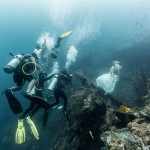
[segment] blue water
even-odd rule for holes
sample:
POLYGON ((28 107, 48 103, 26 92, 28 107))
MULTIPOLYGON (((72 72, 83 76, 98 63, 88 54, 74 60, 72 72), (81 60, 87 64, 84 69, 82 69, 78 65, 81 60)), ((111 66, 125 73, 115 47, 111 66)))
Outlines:
MULTIPOLYGON (((7 64, 10 60, 9 51, 14 54, 23 53, 32 53, 35 47, 37 40, 42 33, 47 32, 55 38, 65 31, 73 31, 72 35, 61 43, 60 53, 58 58, 60 62, 65 63, 67 51, 71 45, 75 46, 79 52, 76 62, 72 66, 71 71, 75 71, 82 68, 95 82, 96 77, 109 70, 112 60, 119 60, 123 67, 124 74, 127 72, 134 71, 141 67, 146 68, 148 74, 150 74, 148 70, 150 62, 150 40, 150 0, 85 0, 26 0, 22 1, 18 0, 0 0, 0 61, 1 59, 0 68, 0 92, 13 85, 12 75, 7 74, 3 72, 3 66, 7 64)), ((0 106, 0 139, 3 134, 2 129, 9 118, 10 120, 17 117, 13 115, 9 108, 5 97, 0 94, 1 105, 0 106)), ((26 102, 22 102, 25 108, 27 104, 26 102)))

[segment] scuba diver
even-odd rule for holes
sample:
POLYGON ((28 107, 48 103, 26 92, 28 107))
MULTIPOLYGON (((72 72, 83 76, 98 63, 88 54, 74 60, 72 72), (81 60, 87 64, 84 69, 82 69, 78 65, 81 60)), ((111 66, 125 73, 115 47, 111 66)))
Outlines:
POLYGON ((42 71, 41 67, 37 64, 35 59, 32 55, 28 54, 19 54, 14 56, 11 52, 10 55, 14 58, 3 68, 4 72, 5 72, 9 74, 14 73, 13 76, 14 81, 16 84, 16 85, 12 87, 5 90, 4 92, 8 101, 9 105, 11 109, 14 114, 18 114, 22 112, 22 108, 21 105, 17 99, 13 94, 14 91, 17 91, 22 89, 24 84, 25 84, 25 81, 29 81, 30 82, 33 78, 32 74, 38 69, 38 70, 42 71))
POLYGON ((33 53, 34 55, 35 53, 37 57, 38 55, 39 60, 40 59, 43 66, 49 68, 49 64, 50 65, 52 60, 57 58, 57 54, 59 53, 56 49, 60 47, 60 43, 62 40, 70 35, 71 35, 72 31, 68 31, 70 32, 66 32, 60 35, 57 39, 57 41, 53 48, 50 49, 50 44, 49 46, 50 41, 49 41, 50 39, 49 38, 43 39, 41 39, 41 41, 37 43, 37 45, 33 53))
POLYGON ((38 77, 32 80, 29 84, 27 91, 25 93, 21 93, 23 94, 25 98, 29 99, 31 102, 29 107, 25 110, 23 114, 20 118, 23 119, 28 113, 31 118, 40 108, 44 108, 45 111, 44 116, 43 123, 43 127, 45 127, 48 119, 48 113, 50 106, 50 105, 47 101, 43 99, 43 95, 42 93, 44 90, 44 82, 51 79, 55 74, 52 74, 48 75, 43 71, 44 72, 40 72, 38 77))
MULTIPOLYGON (((43 124, 43 126, 46 125, 46 121, 48 117, 48 112, 50 104, 44 100, 42 98, 42 93, 44 84, 45 83, 43 82, 47 80, 45 78, 47 74, 44 71, 40 72, 38 77, 34 79, 32 79, 28 86, 28 88, 26 92, 25 93, 21 93, 28 99, 31 100, 30 105, 19 118, 18 121, 18 126, 16 132, 15 138, 15 142, 16 144, 20 144, 24 143, 26 139, 26 135, 25 128, 23 120, 27 114, 28 116, 26 118, 27 122, 30 126, 32 132, 36 140, 37 139, 38 141, 39 137, 39 134, 37 129, 34 123, 31 119, 31 118, 39 109, 43 107, 45 110, 43 124), (33 95, 31 97, 31 93, 35 95, 33 95), (41 100, 40 98, 41 96, 41 100), (38 96, 40 97, 37 97, 38 96)), ((48 76, 50 79, 51 77, 50 75, 50 77, 48 76)), ((47 79, 48 81, 48 78, 47 79)))
POLYGON ((68 74, 66 71, 62 71, 59 73, 47 75, 43 72, 39 74, 38 78, 31 81, 29 87, 25 93, 21 93, 23 94, 25 98, 29 99, 31 102, 30 106, 25 111, 21 117, 22 118, 23 118, 28 114, 29 114, 31 118, 40 108, 44 108, 45 110, 43 122, 43 127, 45 127, 48 120, 48 113, 50 109, 59 103, 59 99, 60 97, 63 98, 64 102, 64 104, 63 111, 69 122, 70 125, 70 121, 68 116, 66 112, 67 102, 67 97, 65 91, 63 90, 65 87, 65 85, 71 83, 72 74, 68 74), (44 99, 42 94, 43 90, 44 82, 51 79, 52 77, 53 79, 48 89, 50 90, 54 90, 55 102, 54 102, 51 104, 44 99), (32 95, 33 86, 35 91, 32 95))
POLYGON ((64 113, 70 125, 70 121, 68 116, 66 112, 67 102, 67 98, 66 93, 61 89, 63 89, 65 84, 71 83, 71 81, 72 75, 67 73, 66 71, 62 71, 62 72, 56 74, 52 74, 48 75, 44 72, 40 72, 38 77, 32 80, 29 84, 27 91, 25 93, 21 93, 23 94, 25 98, 29 99, 31 102, 30 106, 25 111, 21 117, 19 117, 18 122, 18 126, 16 132, 15 140, 16 144, 20 144, 24 143, 26 138, 26 134, 24 125, 23 121, 24 117, 28 114, 27 118, 26 118, 29 125, 34 136, 38 141, 39 137, 38 131, 35 125, 31 119, 31 118, 40 108, 44 108, 45 110, 43 122, 43 126, 45 127, 48 120, 48 115, 49 109, 58 104, 59 102, 59 97, 62 97, 64 100, 64 113), (43 94, 42 94, 44 86, 44 82, 51 79, 52 78, 53 78, 52 82, 50 85, 51 88, 54 87, 54 93, 56 100, 57 101, 52 104, 49 104, 46 100, 42 98, 43 94), (58 82, 53 82, 53 81, 57 81, 58 82))
POLYGON ((26 117, 27 120, 27 122, 30 126, 32 132, 36 140, 37 139, 38 141, 39 137, 39 134, 37 129, 34 123, 31 119, 31 118, 40 108, 44 108, 45 109, 43 123, 43 127, 45 127, 48 119, 48 112, 50 105, 48 102, 42 99, 42 95, 44 84, 44 82, 52 78, 54 76, 52 75, 47 76, 47 74, 43 71, 41 72, 40 72, 38 77, 34 79, 29 83, 27 91, 25 93, 21 93, 25 96, 24 97, 30 100, 30 105, 19 118, 18 121, 18 126, 16 132, 15 140, 16 144, 21 144, 25 142, 26 136, 24 124, 23 119, 26 117), (26 115, 27 115, 28 115, 27 118, 26 115))
POLYGON ((61 97, 63 100, 63 112, 66 117, 68 122, 69 122, 69 125, 71 125, 71 123, 67 113, 67 105, 68 99, 66 95, 66 92, 64 90, 66 85, 71 84, 72 78, 72 74, 67 73, 67 71, 65 70, 63 71, 62 71, 56 75, 55 75, 53 80, 49 86, 48 88, 51 92, 53 90, 54 95, 55 99, 55 103, 54 101, 51 105, 50 103, 50 108, 51 108, 57 105, 58 103, 59 105, 59 101, 61 97))
MULTIPOLYGON (((63 71, 62 71, 54 78, 57 78, 57 80, 53 89, 54 93, 55 101, 55 102, 50 105, 50 109, 51 108, 58 104, 59 102, 60 97, 63 98, 64 102, 63 107, 63 111, 65 115, 66 113, 67 103, 68 99, 67 98, 65 90, 64 92, 65 86, 66 85, 67 85, 71 83, 72 78, 72 74, 67 73, 67 71, 65 70, 63 71)), ((48 89, 53 90, 50 88, 48 88, 48 89)), ((52 85, 48 86, 50 87, 52 85)))

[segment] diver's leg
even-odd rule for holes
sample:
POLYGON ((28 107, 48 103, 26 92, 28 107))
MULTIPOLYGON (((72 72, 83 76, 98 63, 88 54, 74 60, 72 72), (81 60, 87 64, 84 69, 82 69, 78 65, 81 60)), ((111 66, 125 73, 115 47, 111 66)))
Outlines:
POLYGON ((67 37, 73 32, 71 31, 67 32, 65 32, 62 34, 57 38, 57 42, 54 47, 56 50, 60 45, 61 40, 62 40, 67 37))
POLYGON ((45 110, 44 114, 43 123, 43 127, 47 127, 46 126, 48 119, 48 115, 49 111, 47 110, 45 110))
POLYGON ((54 89, 54 93, 55 101, 54 103, 50 104, 50 108, 51 108, 58 104, 59 102, 59 90, 58 89, 54 89))
POLYGON ((67 112, 67 102, 68 100, 65 92, 61 90, 59 94, 60 94, 60 97, 62 97, 64 101, 64 102, 63 106, 64 104, 63 111, 63 112, 69 124, 70 127, 71 123, 69 116, 67 112))
POLYGON ((65 92, 61 90, 60 90, 59 94, 61 98, 62 97, 64 101, 64 105, 63 103, 64 107, 63 109, 65 113, 67 106, 67 102, 68 100, 65 92))
POLYGON ((26 91, 28 93, 30 93, 33 88, 35 84, 35 79, 33 79, 33 81, 32 79, 28 85, 28 87, 26 91))
POLYGON ((14 81, 16 84, 16 86, 9 88, 4 91, 6 97, 8 101, 9 106, 12 111, 14 114, 18 114, 22 112, 23 110, 21 105, 17 98, 13 95, 13 91, 17 91, 21 89, 22 89, 23 85, 24 81, 23 83, 23 79, 22 77, 18 77, 18 73, 17 75, 15 74, 16 75, 12 77, 14 77, 14 81))
POLYGON ((22 89, 23 87, 23 85, 19 85, 21 86, 17 85, 12 87, 9 89, 13 92, 14 91, 18 91, 22 89))
POLYGON ((56 44, 54 45, 54 49, 56 49, 60 47, 60 44, 61 38, 58 37, 57 40, 56 44))
POLYGON ((55 58, 57 58, 57 53, 59 53, 56 49, 60 47, 60 41, 63 40, 59 37, 58 36, 56 44, 54 46, 51 50, 50 57, 55 58))
POLYGON ((20 118, 21 119, 23 119, 31 110, 32 112, 33 107, 34 109, 35 103, 31 101, 30 106, 25 110, 23 114, 20 118))
POLYGON ((32 111, 30 114, 31 118, 40 108, 43 108, 41 106, 37 105, 32 111))
POLYGON ((12 92, 13 91, 17 91, 22 89, 24 84, 24 80, 22 76, 22 75, 17 72, 14 72, 13 79, 16 84, 17 85, 10 88, 12 92))

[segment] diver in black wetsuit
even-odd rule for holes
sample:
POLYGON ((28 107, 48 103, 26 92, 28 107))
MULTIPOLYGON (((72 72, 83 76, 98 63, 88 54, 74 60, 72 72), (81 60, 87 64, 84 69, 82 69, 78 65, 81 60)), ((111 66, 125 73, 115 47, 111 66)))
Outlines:
POLYGON ((50 105, 50 109, 51 108, 58 104, 59 102, 60 97, 63 98, 64 102, 63 105, 63 109, 65 115, 66 113, 67 103, 68 99, 66 95, 66 92, 64 91, 65 87, 65 85, 67 85, 71 83, 72 75, 73 74, 69 74, 65 71, 63 71, 59 73, 57 78, 57 82, 54 89, 55 102, 50 105))
MULTIPOLYGON (((46 76, 45 72, 38 75, 40 76, 29 84, 35 85, 35 92, 36 90, 35 96, 33 95, 27 94, 33 89, 28 89, 26 93, 23 93, 23 94, 27 99, 31 100, 31 105, 30 103, 29 109, 28 107, 20 118, 23 119, 29 112, 31 117, 32 116, 41 108, 44 108, 45 110, 43 123, 43 127, 45 127, 48 119, 48 115, 49 109, 58 104, 59 103, 59 99, 60 97, 63 98, 64 102, 64 108, 63 110, 66 117, 70 125, 70 121, 68 116, 66 112, 67 102, 67 97, 65 91, 63 90, 65 87, 65 85, 71 83, 71 81, 72 75, 67 73, 66 71, 62 71, 61 73, 57 74, 57 80, 58 79, 54 89, 54 93, 55 99, 56 101, 54 103, 50 104, 42 98, 42 93, 45 80, 46 81, 52 78, 55 74, 50 75, 46 76)), ((34 87, 30 85, 29 87, 34 87)))
POLYGON ((67 98, 65 90, 64 90, 66 85, 70 84, 72 79, 72 74, 68 74, 66 70, 61 72, 57 75, 57 81, 54 88, 54 92, 55 102, 50 105, 50 109, 51 108, 58 104, 61 97, 63 100, 63 112, 66 117, 66 118, 68 122, 70 126, 71 124, 67 111, 67 106, 68 98, 67 98))
POLYGON ((20 118, 22 119, 29 113, 30 113, 30 117, 32 117, 40 108, 44 108, 45 110, 43 122, 43 127, 45 127, 48 119, 48 113, 50 106, 50 104, 42 98, 43 96, 42 91, 43 93, 44 86, 44 82, 52 78, 55 74, 50 75, 46 76, 48 75, 44 72, 41 72, 37 78, 32 80, 30 83, 29 88, 28 87, 27 92, 23 93, 22 93, 27 99, 31 100, 30 106, 25 110, 23 114, 20 118), (29 94, 34 87, 35 93, 33 95, 29 94))
POLYGON ((28 54, 19 54, 15 56, 14 55, 10 53, 10 54, 13 58, 6 66, 5 65, 3 69, 6 73, 10 74, 13 73, 13 78, 16 85, 12 87, 7 89, 4 91, 10 107, 14 114, 18 114, 22 112, 22 108, 21 105, 17 99, 13 94, 14 91, 17 91, 22 89, 24 84, 25 84, 25 81, 29 81, 30 82, 33 78, 33 74, 36 70, 37 69, 41 71, 41 68, 37 63, 35 59, 32 55, 28 54))

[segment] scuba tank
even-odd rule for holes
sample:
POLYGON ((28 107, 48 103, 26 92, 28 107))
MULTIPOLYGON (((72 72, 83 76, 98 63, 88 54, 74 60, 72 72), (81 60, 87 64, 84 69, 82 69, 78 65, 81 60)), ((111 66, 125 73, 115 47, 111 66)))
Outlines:
POLYGON ((49 90, 54 90, 56 84, 58 80, 58 75, 54 75, 54 76, 48 87, 49 90))
POLYGON ((10 54, 13 58, 6 66, 5 65, 3 69, 4 71, 5 72, 9 74, 11 74, 13 71, 14 73, 14 71, 20 64, 23 59, 23 55, 20 54, 16 55, 15 56, 10 53, 10 54))

